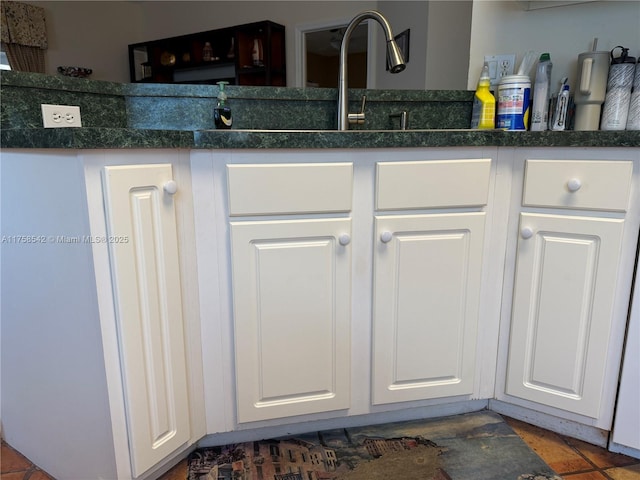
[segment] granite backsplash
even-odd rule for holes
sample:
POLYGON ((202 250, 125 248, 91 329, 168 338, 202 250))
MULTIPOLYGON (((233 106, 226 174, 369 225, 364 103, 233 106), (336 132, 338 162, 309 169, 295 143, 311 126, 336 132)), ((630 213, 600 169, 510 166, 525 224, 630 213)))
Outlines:
MULTIPOLYGON (((123 128, 191 131, 213 129, 213 110, 218 92, 217 85, 153 84, 122 84, 84 79, 19 72, 6 71, 0 76, 1 112, 1 129, 42 128, 41 104, 80 105, 83 127, 123 128)), ((337 89, 227 86, 226 90, 234 118, 234 129, 328 130, 336 128, 337 106, 337 89)), ((451 129, 468 128, 471 114, 473 91, 438 91, 372 90, 350 89, 350 111, 359 111, 363 95, 367 95, 366 114, 366 126, 357 128, 390 130, 399 128, 399 121, 389 116, 404 111, 409 112, 409 128, 414 129, 451 129)))

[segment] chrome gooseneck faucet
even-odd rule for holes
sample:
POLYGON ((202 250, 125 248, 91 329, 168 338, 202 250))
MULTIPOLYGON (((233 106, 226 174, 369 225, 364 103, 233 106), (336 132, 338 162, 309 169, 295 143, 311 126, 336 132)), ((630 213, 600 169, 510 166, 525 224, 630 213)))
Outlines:
POLYGON ((387 51, 387 60, 390 72, 395 74, 404 70, 406 66, 401 52, 395 40, 389 23, 383 15, 376 11, 371 10, 360 13, 353 18, 349 24, 344 34, 341 45, 340 54, 339 72, 338 93, 338 130, 348 130, 351 115, 352 123, 358 122, 362 123, 364 119, 364 101, 363 104, 363 111, 359 114, 348 114, 348 92, 347 55, 350 38, 353 31, 362 21, 369 19, 375 20, 380 24, 384 31, 386 39, 387 51))

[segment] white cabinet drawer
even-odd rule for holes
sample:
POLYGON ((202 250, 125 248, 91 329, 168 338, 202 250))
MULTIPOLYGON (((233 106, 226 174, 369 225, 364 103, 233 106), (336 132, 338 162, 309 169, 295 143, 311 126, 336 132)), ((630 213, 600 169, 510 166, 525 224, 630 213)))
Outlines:
POLYGON ((352 202, 353 167, 351 163, 328 163, 308 164, 240 164, 227 166, 230 216, 316 213, 331 212, 347 212, 351 210, 352 202))
POLYGON ((479 207, 487 204, 490 180, 491 159, 462 159, 454 160, 392 162, 378 162, 377 169, 376 207, 379 210, 413 209, 446 207, 479 207))
POLYGON ((631 161, 544 160, 528 159, 526 163, 526 171, 523 198, 523 206, 551 207, 615 211, 626 211, 629 202, 633 165, 631 161))

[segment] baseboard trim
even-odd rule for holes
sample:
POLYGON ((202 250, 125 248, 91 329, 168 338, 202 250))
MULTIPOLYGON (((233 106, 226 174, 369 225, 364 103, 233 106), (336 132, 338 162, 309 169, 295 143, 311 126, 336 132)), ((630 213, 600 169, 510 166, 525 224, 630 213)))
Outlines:
POLYGON ((266 439, 305 433, 315 431, 365 426, 385 423, 442 417, 467 413, 487 409, 488 400, 469 400, 461 402, 375 413, 320 420, 308 421, 283 425, 261 427, 207 435, 198 442, 198 447, 208 447, 266 439))
POLYGON ((544 413, 537 412, 521 406, 506 403, 499 400, 490 399, 488 408, 493 411, 502 415, 508 416, 562 435, 578 439, 604 448, 608 447, 609 432, 605 430, 564 419, 544 413))
POLYGON ((640 449, 638 449, 611 442, 609 445, 609 449, 611 452, 623 454, 631 457, 640 459, 640 449))
POLYGON ((135 478, 138 480, 154 480, 159 478, 185 459, 197 448, 197 444, 190 444, 192 445, 185 446, 174 452, 158 464, 142 474, 138 477, 135 478))

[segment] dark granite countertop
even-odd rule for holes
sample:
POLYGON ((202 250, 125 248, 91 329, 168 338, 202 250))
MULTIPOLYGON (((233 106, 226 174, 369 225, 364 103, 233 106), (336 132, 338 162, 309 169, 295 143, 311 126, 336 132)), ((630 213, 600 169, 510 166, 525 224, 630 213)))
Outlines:
POLYGON ((294 88, 229 86, 227 90, 234 114, 234 130, 214 130, 212 113, 219 87, 210 85, 155 84, 124 84, 11 71, 0 74, 0 144, 1 148, 86 149, 136 149, 140 148, 215 149, 337 149, 440 147, 640 147, 640 131, 548 132, 517 132, 469 130, 473 91, 373 90, 350 89, 351 111, 359 109, 363 95, 367 96, 367 131, 360 126, 345 132, 335 130, 337 89, 328 88, 312 89, 294 88), (80 106, 83 128, 43 129, 41 104, 50 104, 80 106), (410 131, 392 130, 400 125, 393 115, 400 111, 408 111, 410 131))
POLYGON ((636 147, 640 146, 640 131, 606 132, 509 132, 498 130, 485 131, 473 130, 451 129, 447 130, 416 130, 398 131, 378 130, 366 131, 362 130, 340 131, 232 131, 221 131, 211 130, 194 132, 194 148, 303 148, 338 148, 386 148, 492 146, 521 147, 636 147))
POLYGON ((318 130, 206 130, 194 131, 164 130, 150 130, 126 128, 77 128, 51 129, 35 128, 31 129, 9 129, 0 131, 0 145, 4 148, 85 149, 127 149, 150 148, 207 149, 322 149, 441 147, 474 147, 485 146, 508 147, 640 147, 640 131, 579 132, 575 131, 555 132, 511 132, 496 130, 487 131, 469 130, 418 130, 398 131, 376 130, 368 131, 360 130, 342 131, 318 130))
POLYGON ((0 132, 0 146, 4 149, 8 148, 51 149, 115 149, 138 148, 193 148, 193 132, 173 130, 145 130, 126 128, 61 128, 5 129, 0 132))

